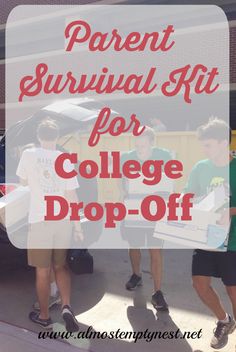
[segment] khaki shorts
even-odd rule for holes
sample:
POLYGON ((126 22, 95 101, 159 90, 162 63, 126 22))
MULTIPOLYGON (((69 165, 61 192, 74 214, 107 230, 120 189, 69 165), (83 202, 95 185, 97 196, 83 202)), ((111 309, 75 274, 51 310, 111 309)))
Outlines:
POLYGON ((51 266, 64 266, 66 262, 67 249, 70 248, 72 230, 72 226, 70 220, 65 220, 61 221, 54 221, 42 222, 30 224, 29 228, 28 239, 28 263, 30 266, 37 267, 47 268, 51 266))

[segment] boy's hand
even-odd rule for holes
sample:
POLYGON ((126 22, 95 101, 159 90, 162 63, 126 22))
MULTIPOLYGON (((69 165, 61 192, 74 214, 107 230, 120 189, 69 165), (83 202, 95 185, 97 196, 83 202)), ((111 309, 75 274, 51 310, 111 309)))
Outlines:
POLYGON ((82 242, 84 240, 84 236, 83 231, 81 227, 75 227, 74 234, 74 239, 78 242, 82 242))
POLYGON ((120 194, 119 199, 120 202, 124 202, 124 201, 127 197, 127 192, 123 190, 120 190, 120 194))
POLYGON ((220 225, 225 226, 229 225, 231 214, 230 213, 230 209, 224 209, 221 214, 221 217, 217 223, 220 225))

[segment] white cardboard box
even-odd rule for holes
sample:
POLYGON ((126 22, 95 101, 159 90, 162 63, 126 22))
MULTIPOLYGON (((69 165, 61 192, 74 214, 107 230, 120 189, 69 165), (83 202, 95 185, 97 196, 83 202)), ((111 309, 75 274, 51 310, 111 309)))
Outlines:
MULTIPOLYGON (((155 237, 194 248, 223 251, 227 250, 228 235, 230 224, 226 226, 222 226, 217 223, 221 215, 215 211, 219 209, 229 200, 224 188, 223 186, 218 187, 203 199, 191 209, 192 221, 168 221, 165 219, 156 223, 154 237, 155 237)), ((181 216, 181 208, 177 209, 177 214, 181 216)))

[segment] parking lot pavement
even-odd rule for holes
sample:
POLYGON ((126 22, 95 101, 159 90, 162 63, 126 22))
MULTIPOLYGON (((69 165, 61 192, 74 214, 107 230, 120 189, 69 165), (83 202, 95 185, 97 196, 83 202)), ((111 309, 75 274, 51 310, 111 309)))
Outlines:
POLYGON ((59 341, 55 340, 39 340, 34 332, 1 322, 0 323, 0 340, 1 352, 17 351, 18 352, 49 352, 47 351, 56 352, 83 352, 83 350, 71 347, 71 346, 59 341))
MULTIPOLYGON (((198 331, 202 328, 202 337, 198 339, 156 339, 151 342, 140 340, 136 343, 130 339, 70 339, 66 341, 72 346, 95 352, 134 352, 146 350, 152 352, 156 351, 163 352, 211 352, 209 345, 215 323, 214 318, 199 300, 191 285, 191 250, 170 250, 164 250, 164 273, 163 290, 170 307, 170 313, 156 313, 150 302, 152 291, 152 281, 150 277, 148 251, 143 251, 143 286, 132 292, 126 291, 124 285, 130 274, 130 267, 127 250, 92 250, 91 252, 94 256, 95 269, 94 274, 77 276, 73 276, 72 303, 79 322, 81 331, 86 331, 91 325, 96 332, 123 330, 128 332, 136 331, 167 331, 180 329, 182 333, 186 331, 198 331)), ((21 259, 13 256, 3 259, 3 253, 0 253, 1 262, 0 271, 1 281, 0 298, 1 305, 0 314, 0 320, 37 332, 41 330, 28 320, 28 313, 35 299, 34 280, 34 272, 20 265, 21 259), (12 264, 8 264, 11 257, 12 264)), ((217 288, 228 311, 232 311, 225 291, 219 280, 214 280, 214 284, 217 288)), ((63 329, 63 322, 61 318, 59 309, 53 309, 51 315, 55 323, 54 330, 58 331, 63 329)), ((236 333, 230 336, 229 343, 221 352, 235 352, 236 333)), ((36 342, 38 335, 33 335, 36 342)))

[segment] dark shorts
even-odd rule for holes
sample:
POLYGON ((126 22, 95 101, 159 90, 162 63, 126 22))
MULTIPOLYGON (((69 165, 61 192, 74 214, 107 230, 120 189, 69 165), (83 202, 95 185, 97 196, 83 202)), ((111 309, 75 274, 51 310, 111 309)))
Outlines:
POLYGON ((192 276, 204 276, 220 278, 223 282, 225 286, 236 286, 236 251, 219 252, 200 250, 195 250, 193 254, 192 267, 192 276))
POLYGON ((121 230, 122 238, 128 242, 130 248, 163 248, 163 240, 154 237, 154 228, 148 228, 130 227, 125 227, 123 221, 121 224, 121 230))

